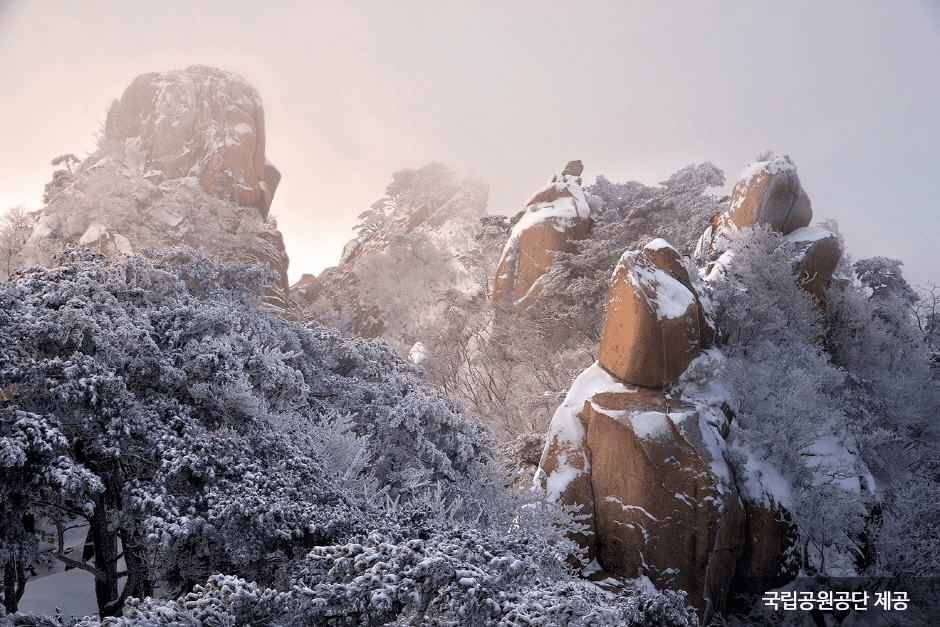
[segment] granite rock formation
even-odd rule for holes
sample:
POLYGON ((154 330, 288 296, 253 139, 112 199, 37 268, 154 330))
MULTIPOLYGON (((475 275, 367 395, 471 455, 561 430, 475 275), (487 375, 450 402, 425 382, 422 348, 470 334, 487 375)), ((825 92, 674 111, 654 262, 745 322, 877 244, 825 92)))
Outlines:
POLYGON ((835 234, 817 227, 809 227, 813 215, 810 200, 799 179, 796 167, 788 156, 778 156, 752 164, 744 171, 734 186, 727 211, 714 216, 711 224, 699 240, 695 256, 700 259, 710 254, 717 254, 729 248, 741 230, 759 225, 768 225, 770 229, 783 235, 797 249, 792 264, 796 279, 806 292, 812 296, 821 307, 825 307, 825 292, 831 283, 842 253, 840 244, 835 234))
POLYGON ((603 572, 623 578, 647 577, 659 588, 683 589, 689 593, 689 601, 707 615, 725 608, 738 557, 744 552, 744 511, 730 471, 723 458, 721 432, 728 424, 723 414, 683 403, 679 394, 624 383, 596 363, 579 376, 554 417, 541 460, 541 477, 550 498, 581 506, 593 534, 576 537, 603 572))
POLYGON ((555 252, 574 252, 576 241, 586 238, 590 232, 592 211, 599 209, 601 200, 582 190, 580 175, 583 169, 581 161, 571 161, 566 167, 563 174, 554 176, 548 184, 531 197, 513 219, 514 223, 500 260, 492 288, 492 301, 525 306, 540 292, 538 280, 553 261, 555 252))
POLYGON ((641 251, 624 253, 614 272, 609 289, 607 316, 599 349, 598 360, 605 369, 622 381, 650 388, 661 388, 677 378, 698 355, 704 340, 713 339, 714 333, 705 316, 701 300, 680 260, 679 254, 663 240, 654 240, 641 251))
POLYGON ((244 206, 255 206, 265 218, 281 175, 265 158, 265 138, 264 115, 260 97, 253 87, 237 75, 214 68, 196 65, 184 70, 146 74, 136 78, 109 110, 105 126, 105 139, 119 143, 127 161, 134 160, 149 178, 157 180, 196 176, 206 191, 244 206))
POLYGON ((266 288, 266 303, 283 315, 293 316, 287 276, 288 259, 281 234, 267 215, 281 175, 265 157, 264 113, 258 93, 245 80, 232 73, 203 66, 193 66, 185 70, 148 74, 137 77, 110 109, 98 150, 60 180, 50 197, 17 261, 19 265, 50 265, 53 254, 72 244, 86 244, 109 256, 139 253, 147 249, 162 250, 178 245, 189 246, 219 259, 266 264, 278 275, 266 288))

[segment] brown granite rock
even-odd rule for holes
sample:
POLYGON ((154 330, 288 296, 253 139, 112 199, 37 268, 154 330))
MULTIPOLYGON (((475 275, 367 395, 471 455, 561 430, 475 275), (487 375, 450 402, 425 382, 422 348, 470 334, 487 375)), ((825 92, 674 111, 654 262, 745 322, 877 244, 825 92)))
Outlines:
POLYGON ((325 287, 318 277, 312 274, 305 273, 301 277, 299 281, 290 287, 290 292, 293 299, 298 305, 302 307, 310 304, 317 300, 325 287))
POLYGON ((562 176, 571 176, 580 177, 583 171, 583 163, 579 160, 574 160, 567 163, 565 168, 562 172, 562 176))
MULTIPOLYGON (((573 252, 576 248, 575 242, 588 236, 591 226, 591 206, 575 174, 555 175, 550 182, 527 201, 513 221, 513 227, 496 272, 492 292, 492 300, 518 304, 525 308, 535 295, 529 292, 554 259, 553 252, 573 252)), ((571 161, 566 169, 574 171, 577 167, 571 161)))
POLYGON ((654 239, 643 248, 643 254, 659 268, 686 287, 695 298, 698 309, 698 317, 700 337, 700 347, 704 348, 715 344, 717 336, 716 323, 707 313, 709 309, 705 296, 695 287, 678 251, 662 239, 654 239))
POLYGON ((267 219, 274 195, 281 179, 281 174, 277 168, 269 161, 265 160, 264 172, 259 187, 261 193, 258 200, 257 207, 263 218, 267 219))
POLYGON ((619 385, 595 365, 576 380, 567 400, 555 415, 540 465, 549 494, 564 503, 581 505, 595 535, 576 537, 605 572, 624 578, 648 577, 658 587, 687 590, 689 602, 706 617, 725 608, 737 560, 743 549, 744 512, 727 466, 721 457, 718 430, 701 419, 695 408, 684 406, 664 391, 619 385), (585 394, 590 394, 575 417, 572 409, 585 394))
POLYGON ((786 155, 764 162, 759 162, 751 166, 733 187, 728 213, 731 223, 739 230, 763 223, 769 224, 776 231, 787 234, 799 228, 808 226, 812 218, 812 210, 808 195, 803 190, 793 162, 786 155))
POLYGON ((105 139, 123 144, 125 154, 134 156, 131 166, 140 167, 145 174, 161 172, 169 179, 195 176, 207 191, 245 206, 257 206, 265 216, 277 184, 276 169, 266 171, 264 113, 258 93, 241 77, 218 69, 196 65, 184 70, 147 74, 137 77, 108 112, 105 128, 105 139))
POLYGON ((260 232, 252 248, 247 250, 247 260, 265 264, 277 273, 277 279, 266 286, 265 291, 265 302, 280 314, 291 318, 296 316, 294 310, 296 306, 291 300, 287 272, 289 261, 282 235, 278 230, 271 232, 260 232))
POLYGON ((842 251, 837 237, 832 233, 823 229, 812 227, 807 227, 796 230, 787 236, 788 241, 794 243, 797 248, 798 254, 794 264, 794 271, 796 279, 804 291, 810 294, 820 306, 825 306, 825 292, 831 283, 833 274, 838 266, 842 251))
POLYGON ((605 369, 624 382, 651 388, 660 388, 677 378, 699 353, 701 345, 701 332, 696 294, 659 267, 643 252, 632 251, 624 254, 614 273, 608 292, 608 311, 599 347, 598 360, 605 369))

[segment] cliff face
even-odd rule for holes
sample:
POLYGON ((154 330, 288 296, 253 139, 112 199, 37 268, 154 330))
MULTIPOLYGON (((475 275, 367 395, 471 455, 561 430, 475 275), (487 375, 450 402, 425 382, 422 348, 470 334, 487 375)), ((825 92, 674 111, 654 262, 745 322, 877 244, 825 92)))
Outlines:
POLYGON ((47 202, 24 249, 20 253, 19 265, 49 265, 52 255, 71 244, 87 244, 110 256, 183 245, 203 250, 207 255, 228 260, 266 263, 277 275, 266 291, 266 301, 276 310, 288 315, 292 309, 287 278, 288 259, 280 232, 267 215, 281 175, 265 158, 264 114, 259 94, 240 76, 213 68, 194 65, 186 70, 147 74, 136 78, 109 110, 100 148, 66 176, 56 177, 56 189, 47 190, 47 202))

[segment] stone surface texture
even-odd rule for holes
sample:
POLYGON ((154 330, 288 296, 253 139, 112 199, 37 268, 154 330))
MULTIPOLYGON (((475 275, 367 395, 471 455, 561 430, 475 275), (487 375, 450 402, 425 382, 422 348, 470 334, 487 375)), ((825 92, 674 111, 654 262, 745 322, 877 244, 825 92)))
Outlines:
POLYGON ((527 306, 540 290, 538 280, 553 261, 555 252, 573 252, 576 248, 576 242, 589 236, 591 225, 591 213, 600 206, 600 200, 583 191, 578 176, 583 168, 579 162, 570 162, 564 171, 573 173, 554 176, 551 181, 528 200, 517 215, 516 220, 502 254, 495 276, 492 292, 492 301, 527 306))
POLYGON ((125 153, 134 153, 139 166, 152 177, 158 171, 168 179, 196 176, 207 191, 245 206, 256 206, 265 217, 280 177, 275 167, 265 160, 265 137, 264 114, 260 97, 253 87, 237 75, 214 68, 196 65, 183 70, 147 74, 137 77, 108 112, 105 127, 105 139, 122 144, 125 153))

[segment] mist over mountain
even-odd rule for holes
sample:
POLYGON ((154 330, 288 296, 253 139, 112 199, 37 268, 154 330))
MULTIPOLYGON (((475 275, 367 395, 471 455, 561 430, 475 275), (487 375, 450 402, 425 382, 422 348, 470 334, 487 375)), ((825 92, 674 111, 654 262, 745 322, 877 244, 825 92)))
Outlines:
POLYGON ((16 614, 21 599, 73 568, 88 572, 98 616, 72 622, 79 625, 314 624, 347 625, 722 625, 855 623, 925 624, 938 611, 930 577, 940 576, 940 433, 940 288, 912 288, 894 258, 851 259, 837 225, 810 201, 813 188, 787 154, 762 153, 721 196, 726 174, 709 162, 686 166, 657 185, 582 179, 582 161, 561 164, 512 216, 488 215, 486 182, 437 162, 391 173, 385 194, 364 211, 336 266, 287 285, 288 252, 269 209, 281 175, 266 158, 262 98, 244 79, 213 67, 138 76, 111 107, 96 151, 84 160, 63 154, 38 212, 10 211, 2 223, 3 277, 0 290, 0 445, 2 626, 45 620, 16 614), (797 592, 809 594, 805 611, 787 613, 782 600, 797 592), (865 592, 867 606, 833 595, 865 592))

